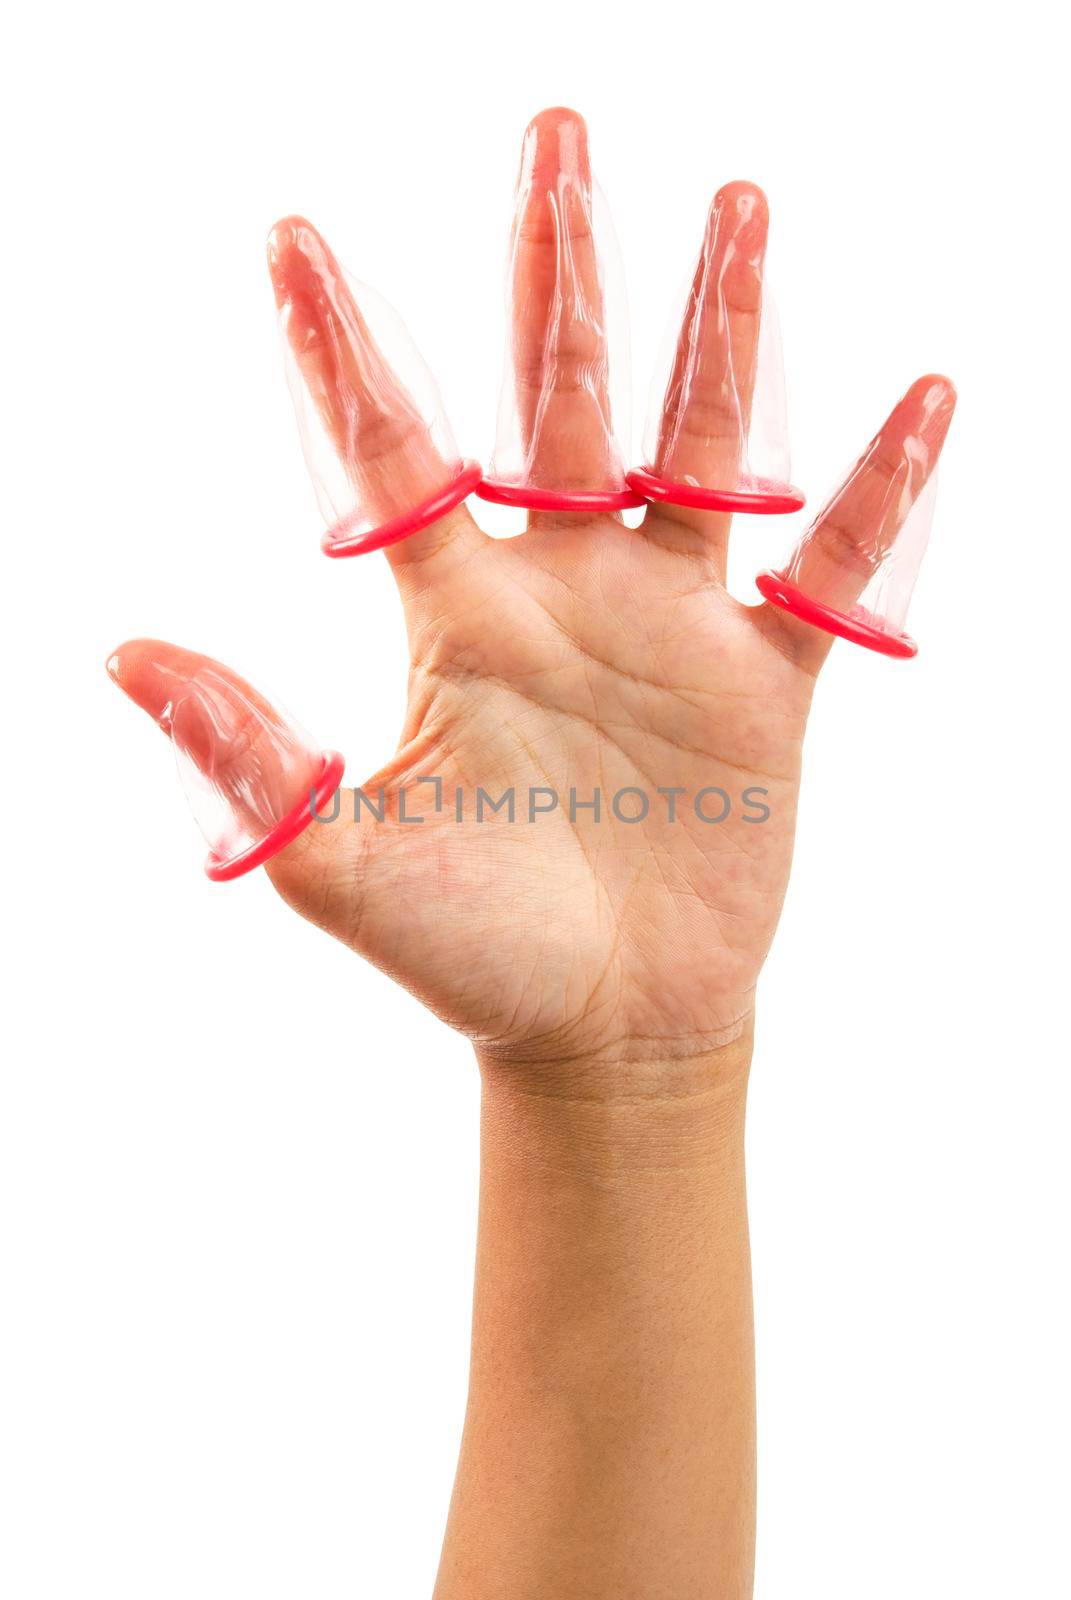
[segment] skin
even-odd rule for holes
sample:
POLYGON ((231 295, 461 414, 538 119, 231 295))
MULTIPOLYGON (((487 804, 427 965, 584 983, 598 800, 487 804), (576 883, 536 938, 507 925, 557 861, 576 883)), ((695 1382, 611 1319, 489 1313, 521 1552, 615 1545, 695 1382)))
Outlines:
MULTIPOLYGON (((756 984, 779 917, 791 861, 802 745, 814 683, 832 638, 770 605, 743 606, 725 591, 728 516, 654 505, 634 531, 615 517, 533 512, 523 538, 491 541, 463 508, 387 551, 405 611, 411 655, 408 709, 398 750, 361 788, 389 795, 387 820, 354 822, 346 794, 338 824, 310 827, 266 869, 287 903, 392 975, 474 1044, 483 1084, 481 1195, 469 1409, 435 1600, 526 1600, 553 1595, 645 1600, 750 1596, 754 1541, 754 1393, 743 1135, 756 984), (513 785, 523 814, 529 789, 552 788, 564 803, 532 823, 471 815, 478 786, 495 796, 513 785), (609 799, 624 787, 681 789, 673 822, 661 798, 641 823, 618 820, 609 799), (732 797, 730 816, 715 825, 696 816, 693 796, 715 786, 732 797), (768 818, 749 822, 740 795, 761 788, 768 818), (603 815, 567 810, 570 789, 584 802, 602 790, 603 815), (442 778, 445 809, 436 815, 424 775, 442 778), (453 790, 465 793, 466 821, 453 820, 453 790)), ((544 111, 527 133, 513 263, 518 396, 530 461, 558 479, 606 470, 604 362, 589 343, 601 317, 593 248, 585 233, 586 132, 575 112, 544 111), (532 196, 568 168, 569 320, 558 348, 545 335, 552 255, 563 243, 532 196), (542 348, 547 396, 533 401, 542 348)), ((697 478, 734 469, 750 401, 767 206, 759 190, 735 183, 715 196, 706 236, 720 266, 696 277, 726 296, 727 315, 688 312, 661 433, 697 478), (686 384, 681 365, 699 330, 709 347, 686 384), (747 247, 734 260, 725 230, 736 215, 747 247), (740 389, 735 415, 725 402, 728 367, 740 389)), ((281 310, 294 300, 310 388, 340 451, 360 454, 362 434, 374 443, 351 474, 366 493, 428 490, 438 468, 401 388, 369 419, 366 375, 347 386, 338 341, 365 335, 344 308, 322 318, 295 237, 326 247, 302 219, 288 219, 274 231, 270 257, 281 310)), ((838 606, 850 605, 891 545, 940 450, 955 400, 948 380, 930 376, 913 385, 872 442, 828 522, 812 529, 797 569, 834 587, 838 606), (891 514, 889 487, 907 458, 913 466, 891 514)), ((135 641, 109 663, 119 685, 166 727, 166 694, 226 669, 154 641, 135 641)))

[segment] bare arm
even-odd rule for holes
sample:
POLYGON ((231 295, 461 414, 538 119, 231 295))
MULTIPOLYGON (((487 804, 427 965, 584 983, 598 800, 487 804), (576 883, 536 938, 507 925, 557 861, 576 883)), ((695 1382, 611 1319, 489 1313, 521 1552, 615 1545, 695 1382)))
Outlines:
POLYGON ((469 1408, 435 1600, 563 1596, 741 1600, 752 1592, 755 1459, 752 1311, 743 1157, 744 1112, 749 1052, 743 1041, 714 1055, 666 1070, 664 1063, 578 1064, 531 1079, 498 1063, 484 1063, 480 1213, 469 1408))

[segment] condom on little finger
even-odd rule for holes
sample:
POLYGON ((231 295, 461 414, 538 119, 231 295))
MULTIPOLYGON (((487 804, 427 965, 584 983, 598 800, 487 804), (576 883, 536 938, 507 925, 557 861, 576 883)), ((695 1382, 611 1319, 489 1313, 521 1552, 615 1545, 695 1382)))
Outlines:
POLYGON ((936 468, 955 406, 955 389, 947 378, 934 375, 919 379, 903 397, 842 483, 802 536, 782 570, 759 574, 755 583, 768 602, 822 630, 892 657, 907 658, 917 654, 917 643, 904 631, 908 609, 929 537, 937 491, 936 468))

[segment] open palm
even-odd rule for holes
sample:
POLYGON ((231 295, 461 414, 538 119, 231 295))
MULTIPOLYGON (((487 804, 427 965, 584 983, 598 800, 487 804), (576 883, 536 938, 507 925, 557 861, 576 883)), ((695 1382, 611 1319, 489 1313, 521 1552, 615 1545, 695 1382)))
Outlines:
POLYGON ((384 822, 343 802, 337 823, 309 829, 268 869, 286 899, 410 987, 448 1022, 496 1049, 528 1055, 648 1053, 653 1059, 707 1049, 738 1031, 750 1012, 755 981, 779 914, 790 862, 802 739, 816 661, 797 657, 779 614, 736 604, 721 584, 725 525, 700 536, 651 512, 637 531, 610 517, 539 519, 522 539, 490 541, 460 509, 420 557, 408 552, 398 566, 412 650, 408 715, 400 747, 390 762, 361 786, 371 801, 387 791, 384 822))
MULTIPOLYGON (((408 713, 397 753, 361 785, 364 805, 344 791, 335 820, 307 827, 267 868, 290 905, 387 971, 486 1051, 514 1060, 683 1060, 734 1038, 749 1027, 756 981, 780 914, 791 858, 803 735, 815 676, 831 642, 828 635, 770 605, 742 606, 723 586, 731 518, 720 512, 652 505, 636 530, 614 515, 533 512, 524 536, 491 540, 462 505, 388 550, 407 618, 411 655, 408 713)), ((442 461, 412 409, 382 404, 384 369, 369 370, 366 333, 320 238, 302 219, 289 219, 273 233, 271 259, 277 295, 289 314, 289 338, 337 451, 368 498, 405 488, 417 499, 442 476, 442 461)), ((599 317, 574 316, 551 354, 531 329, 545 325, 552 240, 522 215, 514 266, 524 281, 514 333, 518 382, 542 397, 526 414, 545 466, 597 476, 606 447, 605 354, 599 317)), ((923 440, 928 471, 943 439, 955 397, 944 379, 917 382, 887 420, 846 491, 809 535, 810 558, 837 572, 845 600, 858 593, 892 541, 924 474, 890 515, 887 487, 913 441, 923 440)), ((734 312, 730 352, 740 389, 752 382, 767 212, 761 192, 741 183, 718 192, 707 231, 729 210, 758 246, 724 262, 719 289, 734 312)), ((112 658, 117 681, 157 719, 200 674, 250 690, 218 664, 152 641, 136 641, 112 658)), ((721 424, 717 396, 693 383, 686 397, 666 395, 697 482, 718 471, 737 442, 721 424)), ((558 111, 535 121, 533 162, 561 163, 564 127, 587 175, 582 122, 558 111)), ((585 222, 565 218, 583 295, 585 222)), ((598 296, 593 262, 587 304, 598 296)))

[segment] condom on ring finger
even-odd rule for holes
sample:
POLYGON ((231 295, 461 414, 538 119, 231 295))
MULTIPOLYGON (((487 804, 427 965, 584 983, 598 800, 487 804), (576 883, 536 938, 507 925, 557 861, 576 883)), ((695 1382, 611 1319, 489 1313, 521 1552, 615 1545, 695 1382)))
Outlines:
POLYGON ((477 493, 486 500, 535 509, 585 512, 616 511, 644 503, 626 481, 630 409, 629 330, 620 257, 609 212, 591 176, 586 127, 578 113, 555 107, 535 117, 524 135, 507 274, 507 346, 494 453, 477 493))
POLYGON ((269 237, 268 258, 282 332, 286 370, 307 465, 327 527, 321 547, 331 557, 352 556, 388 547, 428 526, 471 494, 480 478, 480 467, 460 456, 435 382, 397 314, 376 292, 348 277, 317 230, 302 217, 290 217, 277 224, 269 237))
POLYGON ((792 484, 781 338, 776 311, 764 278, 768 214, 765 196, 754 185, 733 182, 719 191, 711 206, 700 254, 667 332, 660 366, 652 388, 644 441, 644 465, 629 474, 629 483, 649 500, 720 512, 781 513, 800 509, 804 494, 792 484))

